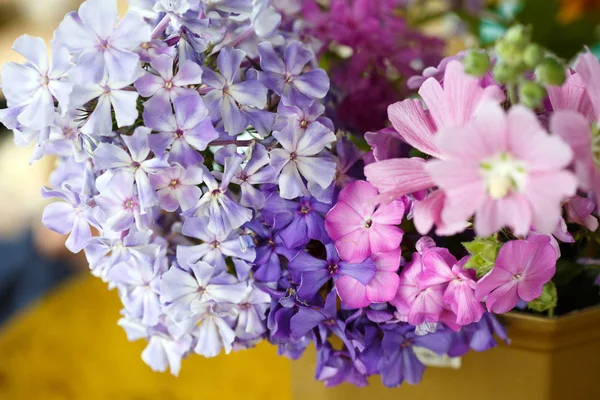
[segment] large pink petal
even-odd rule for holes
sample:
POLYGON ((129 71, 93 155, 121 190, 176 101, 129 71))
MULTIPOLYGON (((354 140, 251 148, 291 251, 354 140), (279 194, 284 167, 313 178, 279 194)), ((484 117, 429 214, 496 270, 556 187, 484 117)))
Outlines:
POLYGON ((325 227, 329 236, 334 240, 337 240, 353 232, 358 229, 363 229, 365 220, 351 207, 346 203, 342 202, 338 202, 328 213, 325 220, 325 227))
POLYGON ((576 160, 588 154, 591 148, 591 136, 590 125, 584 116, 576 112, 565 110, 553 112, 550 122, 550 128, 552 132, 558 135, 568 143, 574 151, 576 160))
POLYGON ((512 272, 520 268, 514 263, 510 265, 511 271, 507 270, 506 267, 497 264, 490 272, 477 282, 475 290, 475 296, 478 301, 482 300, 493 291, 497 288, 508 283, 512 283, 515 272, 512 272))
POLYGON ((455 277, 451 270, 454 260, 448 257, 450 253, 442 254, 437 251, 427 251, 423 256, 422 262, 423 266, 423 271, 418 276, 419 288, 422 290, 426 289, 430 287, 444 284, 455 279, 455 277))
POLYGON ((600 63, 596 57, 588 51, 580 56, 576 62, 575 69, 580 76, 587 89, 587 92, 597 114, 600 113, 600 63))
POLYGON ((345 187, 340 193, 338 197, 338 203, 342 202, 347 204, 355 210, 359 215, 365 219, 371 216, 375 208, 376 203, 376 199, 379 193, 375 187, 368 182, 364 181, 356 181, 345 187))
POLYGON ((467 325, 476 322, 480 320, 485 311, 480 302, 476 300, 473 289, 470 288, 466 281, 454 280, 449 283, 444 295, 444 301, 450 305, 450 307, 457 317, 456 322, 460 325, 467 325))
POLYGON ((560 171, 530 176, 527 184, 526 191, 522 193, 530 202, 533 213, 533 226, 539 233, 551 234, 559 222, 562 212, 562 202, 575 194, 578 183, 576 178, 572 173, 565 171, 560 171))
POLYGON ((382 224, 397 225, 402 223, 405 211, 405 205, 403 201, 398 200, 392 202, 388 204, 381 204, 372 216, 372 221, 376 224, 382 224))
POLYGON ((498 314, 503 314, 513 309, 518 304, 517 286, 515 282, 510 282, 499 287, 487 296, 486 304, 488 311, 498 314))
POLYGON ((434 224, 440 222, 440 216, 444 203, 445 196, 443 191, 439 190, 433 192, 425 199, 421 201, 416 201, 413 210, 413 221, 418 232, 422 235, 426 235, 432 228, 434 224))
POLYGON ((403 233, 397 226, 373 224, 371 228, 366 232, 368 232, 371 251, 373 253, 388 252, 397 249, 402 241, 403 233))
POLYGON ((440 153, 433 140, 436 129, 434 124, 424 110, 421 101, 417 99, 409 99, 401 102, 398 102, 389 106, 388 111, 389 118, 393 126, 403 139, 409 144, 422 152, 440 158, 440 153))
POLYGON ((368 180, 378 189, 380 193, 388 195, 391 200, 397 199, 404 195, 430 188, 434 186, 433 180, 425 170, 425 160, 418 158, 411 158, 407 159, 394 159, 386 160, 367 165, 364 172, 368 180))
POLYGON ((528 172, 539 171, 544 171, 563 168, 570 164, 573 156, 573 153, 569 146, 559 136, 549 136, 541 126, 537 116, 532 110, 523 106, 514 106, 509 112, 508 118, 509 130, 509 139, 510 153, 518 159, 526 163, 525 167, 528 172))
POLYGON ((399 277, 395 272, 378 271, 373 279, 369 283, 366 288, 366 294, 369 301, 373 303, 384 303, 390 301, 395 297, 399 284, 399 277))
POLYGON ((367 296, 367 290, 365 285, 364 285, 354 278, 344 275, 337 279, 335 283, 336 289, 341 300, 348 306, 352 308, 360 308, 368 306, 370 302, 367 296))
POLYGON ((566 110, 575 111, 583 114, 589 123, 593 122, 596 118, 596 113, 587 93, 585 86, 579 74, 574 73, 567 69, 567 78, 566 83, 561 86, 549 86, 547 89, 549 98, 554 111, 566 110))
POLYGON ((491 198, 487 198, 477 212, 475 219, 475 230, 477 234, 483 237, 489 236, 506 226, 511 227, 515 235, 524 236, 529 232, 532 221, 532 210, 526 198, 518 194, 511 194, 510 196, 495 200, 491 198))
POLYGON ((384 252, 371 255, 373 260, 376 263, 377 271, 397 272, 399 268, 401 251, 400 247, 399 247, 389 252, 384 252))
POLYGON ((335 245, 341 259, 349 263, 360 263, 366 259, 372 253, 370 248, 369 235, 365 229, 357 229, 351 233, 336 240, 335 245))
POLYGON ((443 291, 441 287, 437 288, 433 287, 420 292, 416 297, 411 307, 408 317, 408 322, 413 325, 419 325, 426 321, 429 322, 438 322, 444 309, 443 298, 443 291))

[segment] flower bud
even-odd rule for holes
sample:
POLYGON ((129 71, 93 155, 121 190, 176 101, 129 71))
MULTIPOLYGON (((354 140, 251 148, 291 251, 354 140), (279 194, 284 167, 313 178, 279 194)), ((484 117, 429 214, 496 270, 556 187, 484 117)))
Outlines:
POLYGON ((509 42, 513 43, 516 46, 520 47, 524 47, 530 42, 531 38, 531 29, 528 28, 521 25, 517 25, 508 29, 505 35, 504 39, 509 42))
POLYGON ((529 68, 535 68, 539 64, 542 59, 544 55, 544 51, 539 45, 535 44, 531 44, 526 47, 523 58, 524 61, 529 68))
POLYGON ((499 62, 501 63, 496 64, 493 70, 493 74, 496 81, 501 84, 512 83, 516 81, 518 76, 518 72, 516 68, 504 62, 499 62))
POLYGON ((521 102, 528 107, 533 108, 541 104, 543 99, 546 95, 546 91, 544 87, 538 83, 533 81, 526 81, 519 86, 519 95, 521 102))
POLYGON ((495 48, 498 55, 505 62, 512 65, 516 65, 522 63, 523 59, 523 49, 511 42, 504 40, 499 40, 496 44, 495 48))
POLYGON ((487 53, 478 51, 469 51, 463 60, 464 69, 467 74, 475 76, 480 77, 486 74, 490 67, 490 60, 487 53))
POLYGON ((553 58, 547 57, 541 62, 535 70, 536 77, 539 82, 544 85, 559 86, 564 83, 566 79, 565 68, 559 61, 553 58))

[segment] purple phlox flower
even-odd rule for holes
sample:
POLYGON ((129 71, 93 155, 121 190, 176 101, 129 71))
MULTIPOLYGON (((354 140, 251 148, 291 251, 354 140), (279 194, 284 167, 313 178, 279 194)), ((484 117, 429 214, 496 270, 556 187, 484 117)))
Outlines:
POLYGON ((325 230, 325 221, 324 217, 331 207, 330 205, 321 203, 313 198, 307 197, 302 197, 294 201, 285 200, 275 193, 272 193, 265 204, 263 215, 268 223, 280 229, 279 234, 286 246, 291 249, 306 245, 311 240, 317 240, 323 243, 329 243, 330 239, 325 230))
POLYGON ((247 282, 239 282, 231 275, 225 272, 219 274, 214 267, 203 261, 199 261, 185 265, 186 271, 174 265, 163 275, 160 284, 161 299, 167 304, 166 312, 178 322, 191 317, 195 313, 192 309, 192 303, 223 302, 238 304, 245 297, 247 282))
POLYGON ((315 378, 320 381, 324 382, 326 387, 333 387, 341 384, 347 382, 357 387, 363 387, 369 385, 364 373, 358 369, 363 369, 360 361, 352 358, 348 352, 334 350, 328 342, 326 345, 320 347, 317 351, 317 368, 315 378))
POLYGON ((152 230, 140 231, 132 229, 128 232, 114 232, 106 229, 102 231, 102 236, 94 237, 89 240, 85 250, 85 254, 91 270, 94 275, 100 277, 106 281, 108 273, 113 266, 133 259, 148 263, 158 256, 161 246, 151 243, 152 230))
POLYGON ((326 72, 321 69, 314 69, 307 72, 303 72, 306 65, 315 59, 314 53, 305 47, 299 42, 291 42, 285 50, 283 61, 270 42, 261 42, 259 46, 260 62, 262 70, 258 75, 261 83, 281 97, 284 105, 295 106, 302 108, 309 106, 316 99, 322 99, 328 93, 330 83, 326 72))
POLYGON ((166 13, 173 16, 182 16, 191 9, 193 4, 198 5, 200 0, 154 0, 153 10, 158 13, 166 13))
POLYGON ((161 273, 162 273, 160 260, 142 260, 134 258, 125 262, 121 262, 113 266, 107 276, 107 279, 112 283, 116 284, 120 291, 120 296, 124 306, 128 313, 133 317, 141 320, 144 325, 151 327, 158 324, 161 313, 161 305, 159 299, 159 285, 161 273))
POLYGON ((271 299, 269 295, 255 286, 250 282, 245 295, 237 307, 239 311, 238 320, 236 328, 236 336, 243 340, 250 340, 258 337, 266 332, 266 314, 269 307, 271 299))
POLYGON ((187 60, 181 64, 176 74, 174 76, 174 57, 167 55, 159 55, 150 62, 151 67, 159 74, 157 75, 147 71, 143 76, 135 81, 134 86, 142 97, 151 98, 145 103, 145 107, 155 114, 165 113, 170 111, 171 104, 176 98, 189 96, 195 94, 195 90, 185 87, 189 85, 199 85, 202 79, 202 70, 200 66, 193 61, 187 60))
POLYGON ((587 228, 592 232, 595 232, 599 225, 598 220, 593 214, 595 207, 595 203, 591 199, 579 196, 575 196, 569 200, 566 205, 567 217, 568 222, 578 224, 587 228))
POLYGON ((150 148, 148 143, 151 129, 143 127, 138 127, 131 136, 121 136, 126 145, 129 152, 114 144, 100 143, 94 153, 94 163, 98 170, 111 170, 109 174, 113 174, 117 171, 124 171, 133 175, 140 201, 140 205, 143 214, 151 207, 158 204, 158 198, 151 180, 158 173, 169 167, 169 165, 164 158, 149 158, 150 152, 150 148))
POLYGON ((364 152, 358 149, 350 140, 344 136, 339 138, 336 144, 337 166, 335 180, 336 186, 342 188, 355 181, 363 178, 362 168, 363 164, 357 164, 362 159, 364 152), (358 166, 358 170, 354 172, 353 167, 358 166))
POLYGON ((459 261, 445 249, 441 249, 434 251, 428 251, 424 253, 422 261, 423 266, 423 270, 417 277, 419 289, 422 291, 432 287, 437 287, 441 285, 444 287, 443 301, 457 316, 457 324, 462 325, 467 325, 480 320, 485 311, 481 303, 476 299, 475 292, 476 285, 475 278, 475 270, 462 268, 469 258, 464 258, 459 261))
POLYGON ((208 189, 198 202, 196 206, 188 211, 186 216, 205 216, 209 218, 208 229, 218 235, 226 234, 232 230, 240 227, 245 223, 251 220, 253 214, 251 210, 242 206, 230 197, 229 191, 228 187, 235 174, 243 160, 243 156, 236 154, 225 159, 224 171, 220 185, 211 173, 205 173, 204 179, 208 189))
POLYGON ((193 316, 182 323, 192 334, 197 340, 194 349, 195 353, 208 358, 218 356, 224 348, 226 354, 230 353, 236 337, 235 332, 232 327, 238 314, 237 308, 232 304, 225 303, 205 302, 194 301, 191 305, 193 316))
POLYGON ((237 49, 225 48, 220 51, 217 61, 220 74, 206 67, 203 67, 204 74, 202 83, 213 89, 204 98, 207 107, 210 111, 214 122, 222 120, 226 132, 234 137, 245 130, 259 114, 272 114, 263 110, 267 102, 268 89, 255 79, 242 80, 240 67, 246 55, 243 51, 237 49))
POLYGON ((414 347, 423 347, 434 352, 439 355, 443 355, 448 352, 451 336, 442 332, 429 334, 424 336, 417 336, 414 332, 414 327, 406 326, 395 326, 391 325, 384 328, 384 337, 382 342, 383 356, 379 362, 378 367, 383 383, 386 387, 395 387, 400 385, 405 381, 410 384, 414 385, 420 383, 425 367, 417 357, 414 352, 414 347))
POLYGON ((326 283, 331 279, 335 280, 342 276, 348 275, 354 278, 366 286, 374 277, 376 273, 376 264, 369 258, 361 263, 353 264, 341 261, 333 244, 325 245, 327 256, 326 260, 317 259, 304 251, 299 252, 293 260, 291 260, 288 266, 290 273, 294 282, 299 283, 298 296, 305 299, 311 299, 321 288, 326 283))
POLYGON ((111 115, 111 107, 114 111, 117 127, 129 126, 134 124, 139 115, 137 107, 137 100, 139 96, 137 92, 128 90, 129 82, 121 82, 110 79, 99 84, 94 84, 76 85, 73 90, 70 100, 70 105, 73 109, 84 105, 92 100, 97 99, 94 110, 89 116, 81 129, 82 133, 109 136, 113 130, 113 119, 111 115))
POLYGON ((65 116, 55 115, 55 120, 50 129, 49 140, 53 145, 55 150, 54 154, 67 157, 72 155, 77 162, 83 162, 90 158, 94 148, 97 146, 97 140, 92 137, 81 132, 77 119, 77 115, 73 113, 69 113, 65 116))
POLYGON ((236 231, 232 231, 226 234, 220 235, 216 235, 208 229, 208 218, 203 217, 199 218, 191 218, 186 220, 183 225, 182 230, 183 235, 203 241, 200 245, 188 246, 179 245, 177 248, 177 259, 181 266, 190 263, 195 263, 201 260, 213 266, 217 272, 227 271, 225 257, 231 257, 250 262, 254 261, 256 253, 254 248, 244 248, 240 236, 236 231))
POLYGON ((324 307, 320 309, 309 307, 301 307, 295 315, 291 318, 290 323, 291 334, 292 339, 299 339, 308 334, 316 328, 316 333, 322 343, 326 341, 330 332, 337 336, 345 345, 347 350, 352 358, 356 357, 354 347, 349 341, 345 333, 345 323, 337 317, 337 293, 334 288, 327 296, 324 307))
POLYGON ((123 171, 118 171, 100 191, 100 195, 95 198, 96 202, 107 218, 102 225, 112 230, 121 232, 130 229, 134 224, 139 231, 147 230, 151 219, 150 215, 144 213, 140 206, 139 198, 134 191, 134 175, 123 171))
POLYGON ((159 56, 164 55, 174 57, 175 53, 175 48, 170 46, 165 42, 161 40, 155 39, 148 42, 143 42, 135 51, 140 57, 141 61, 146 63, 150 63, 159 56))
POLYGON ((207 15, 217 14, 214 16, 226 16, 229 14, 233 14, 242 18, 247 17, 252 10, 253 0, 201 0, 204 11, 207 15))
POLYGON ((282 266, 280 256, 284 256, 289 260, 295 256, 296 252, 289 250, 280 237, 275 235, 272 229, 266 226, 256 219, 245 225, 250 230, 255 233, 256 247, 256 256, 254 262, 254 277, 261 282, 276 282, 280 279, 282 266))
POLYGON ((287 128, 282 131, 274 132, 273 135, 283 147, 270 150, 271 164, 277 171, 281 171, 279 181, 281 197, 285 199, 292 199, 302 196, 308 197, 313 192, 317 192, 317 187, 324 189, 328 188, 334 180, 336 168, 335 162, 320 154, 328 144, 336 140, 334 133, 322 124, 314 122, 306 130, 287 128))
POLYGON ((381 161, 389 159, 406 157, 409 155, 410 147, 398 134, 394 128, 390 127, 374 132, 366 132, 364 136, 366 141, 372 149, 373 161, 381 161))
POLYGON ((276 121, 273 130, 276 131, 281 131, 290 125, 296 128, 304 130, 308 128, 312 123, 316 121, 324 125, 332 131, 335 131, 335 127, 330 119, 322 115, 325 111, 325 106, 316 100, 309 106, 305 108, 301 108, 294 106, 287 106, 280 103, 278 107, 276 121))
MULTIPOLYGON (((241 189, 240 204, 244 206, 258 210, 262 209, 266 199, 264 193, 253 185, 260 185, 274 182, 276 177, 276 171, 269 164, 269 156, 266 149, 263 145, 255 143, 246 153, 246 161, 240 167, 232 179, 232 183, 240 185, 241 189)), ((234 145, 230 145, 222 148, 215 154, 215 160, 220 163, 224 164, 224 159, 236 153, 238 148, 234 145)))
POLYGON ((174 100, 174 113, 163 113, 156 115, 146 108, 144 112, 144 124, 159 133, 155 135, 151 135, 149 139, 150 148, 158 156, 163 155, 170 147, 169 156, 169 161, 178 163, 185 167, 192 165, 199 165, 203 164, 203 158, 197 150, 204 151, 210 142, 218 138, 218 134, 212 125, 206 109, 199 94, 194 94, 193 96, 179 97, 174 100))
POLYGON ((457 55, 459 56, 451 56, 443 58, 437 66, 429 66, 423 69, 421 75, 417 75, 410 77, 407 81, 407 87, 412 90, 416 90, 420 88, 423 83, 429 78, 433 77, 441 83, 443 83, 443 80, 446 68, 449 63, 454 60, 461 60, 462 54, 457 55))
POLYGON ((152 186, 157 192, 160 207, 165 211, 174 212, 178 209, 187 210, 193 207, 198 201, 202 194, 202 190, 198 187, 203 181, 204 170, 197 166, 190 166, 184 168, 178 164, 173 164, 173 166, 162 170, 157 173, 150 176, 150 182, 152 186))
POLYGON ((93 214, 93 209, 87 204, 83 202, 78 194, 69 190, 68 188, 55 190, 45 187, 42 190, 42 197, 47 198, 57 197, 63 201, 50 204, 44 210, 42 221, 48 228, 60 234, 70 234, 65 244, 70 251, 77 253, 83 249, 87 244, 92 235, 90 228, 90 224, 95 227, 99 226, 93 214))
POLYGON ((193 342, 192 336, 188 334, 184 335, 179 338, 174 338, 167 334, 160 332, 155 332, 149 337, 148 344, 142 353, 142 359, 154 372, 165 372, 168 367, 172 375, 178 376, 181 366, 181 361, 191 349, 193 342))
MULTIPOLYGON (((43 39, 27 35, 23 35, 14 42, 13 49, 28 59, 25 64, 10 62, 3 65, 2 70, 3 83, 2 90, 10 107, 19 106, 14 111, 18 112, 16 119, 22 126, 34 130, 39 130, 50 126, 54 120, 55 114, 54 98, 58 101, 63 111, 69 107, 69 96, 73 88, 66 75, 70 67, 68 55, 62 47, 54 47, 52 63, 48 60, 47 50, 43 39)), ((0 121, 6 124, 3 117, 0 117, 0 121)))
POLYGON ((462 356, 472 349, 479 352, 488 350, 497 346, 496 336, 507 343, 511 343, 507 336, 506 330, 493 314, 485 312, 481 320, 475 323, 462 327, 460 331, 452 333, 453 339, 448 351, 448 356, 453 357, 458 357, 462 356))
POLYGON ((150 41, 151 31, 149 26, 143 20, 141 16, 135 13, 128 13, 118 24, 117 0, 87 0, 80 7, 78 12, 70 12, 64 19, 55 33, 55 41, 66 48, 72 55, 72 62, 76 63, 71 75, 76 82, 84 83, 93 82, 103 82, 107 77, 115 82, 130 82, 140 67, 140 56, 134 52, 141 44, 150 41))

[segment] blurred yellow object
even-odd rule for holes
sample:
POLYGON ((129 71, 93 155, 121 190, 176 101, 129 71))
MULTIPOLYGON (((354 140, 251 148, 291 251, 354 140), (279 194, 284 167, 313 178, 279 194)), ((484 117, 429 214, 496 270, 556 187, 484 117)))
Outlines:
POLYGON ((415 386, 405 384, 395 390, 383 387, 379 377, 372 377, 369 388, 357 388, 347 384, 328 389, 312 378, 316 360, 314 351, 308 350, 300 361, 292 364, 293 400, 343 400, 366 399, 389 400, 405 399, 418 400, 444 399, 479 400, 600 400, 600 386, 596 380, 600 372, 600 307, 556 318, 546 318, 517 313, 507 314, 503 319, 512 342, 510 346, 503 344, 484 353, 471 352, 464 356, 460 369, 440 368, 428 368, 421 383, 415 386))
POLYGON ((154 373, 142 362, 140 355, 145 345, 144 341, 129 343, 121 328, 116 325, 121 305, 116 292, 109 292, 99 279, 87 275, 73 280, 8 323, 0 332, 0 400, 194 400, 287 400, 291 399, 289 361, 276 355, 276 347, 264 342, 253 349, 211 359, 194 356, 184 362, 179 379, 167 373, 154 373))

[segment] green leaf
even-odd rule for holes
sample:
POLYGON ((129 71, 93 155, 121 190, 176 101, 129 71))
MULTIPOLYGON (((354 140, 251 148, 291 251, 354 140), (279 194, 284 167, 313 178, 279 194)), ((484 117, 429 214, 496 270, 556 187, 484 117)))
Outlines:
POLYGON ((556 307, 557 303, 557 290, 555 284, 551 281, 550 281, 544 285, 543 290, 541 296, 534 300, 528 303, 528 308, 535 311, 542 312, 552 310, 556 307))

